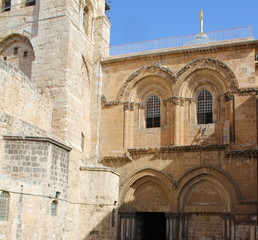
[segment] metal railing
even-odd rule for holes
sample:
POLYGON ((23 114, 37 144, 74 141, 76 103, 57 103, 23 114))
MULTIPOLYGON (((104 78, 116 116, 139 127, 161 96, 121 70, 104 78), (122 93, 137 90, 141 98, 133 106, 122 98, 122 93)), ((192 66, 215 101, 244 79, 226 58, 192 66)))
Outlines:
POLYGON ((0 13, 4 12, 8 12, 12 10, 10 9, 18 6, 26 7, 36 5, 36 0, 26 0, 24 1, 20 2, 22 3, 15 4, 5 7, 1 9, 0 8, 0 13))
MULTIPOLYGON (((189 35, 175 37, 172 37, 163 39, 153 40, 135 43, 116 46, 109 47, 109 56, 127 55, 128 54, 144 52, 163 49, 176 48, 185 46, 196 45, 196 44, 192 42, 196 39, 197 34, 193 34, 189 35)), ((205 41, 198 43, 201 44, 212 42, 231 41, 229 40, 245 39, 252 38, 252 26, 247 26, 245 27, 235 28, 223 30, 208 32, 204 33, 208 36, 209 41, 205 41)))

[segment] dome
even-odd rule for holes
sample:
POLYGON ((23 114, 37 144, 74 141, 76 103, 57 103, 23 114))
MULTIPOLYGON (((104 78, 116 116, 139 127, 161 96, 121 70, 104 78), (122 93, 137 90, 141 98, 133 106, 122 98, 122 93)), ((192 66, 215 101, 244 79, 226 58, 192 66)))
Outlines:
POLYGON ((186 43, 185 45, 196 45, 209 43, 214 42, 214 41, 208 38, 207 34, 206 34, 202 32, 198 34, 194 37, 196 38, 186 43))

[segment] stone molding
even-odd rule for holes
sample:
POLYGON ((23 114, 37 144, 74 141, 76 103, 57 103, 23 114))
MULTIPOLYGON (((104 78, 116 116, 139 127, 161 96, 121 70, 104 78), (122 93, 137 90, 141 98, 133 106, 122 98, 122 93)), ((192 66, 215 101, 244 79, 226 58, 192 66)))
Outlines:
POLYGON ((176 184, 177 188, 180 188, 180 193, 190 180, 195 178, 198 176, 206 175, 208 176, 215 177, 218 181, 222 183, 222 184, 230 194, 231 199, 231 203, 235 206, 238 202, 242 200, 242 196, 237 184, 231 177, 231 176, 221 169, 217 167, 207 165, 203 165, 203 166, 196 167, 191 169, 180 177, 176 184))
POLYGON ((191 103, 192 103, 192 98, 188 98, 177 96, 173 96, 169 98, 164 100, 165 103, 171 103, 169 104, 184 106, 185 102, 187 101, 191 103))
POLYGON ((120 174, 118 172, 111 168, 102 166, 80 166, 80 171, 86 171, 101 172, 109 172, 120 177, 120 174))
POLYGON ((257 158, 258 156, 258 149, 250 149, 246 150, 233 150, 228 152, 226 156, 228 158, 241 157, 239 156, 244 157, 250 157, 257 158))
POLYGON ((233 100, 234 100, 236 94, 243 95, 255 94, 257 97, 258 93, 258 88, 240 88, 238 89, 237 89, 225 92, 225 93, 218 95, 218 100, 220 100, 223 95, 224 98, 226 103, 227 102, 233 100))
POLYGON ((100 163, 109 162, 132 162, 132 158, 129 156, 125 154, 125 155, 109 156, 104 156, 102 159, 101 157, 100 163))
POLYGON ((232 89, 237 89, 239 88, 237 79, 234 73, 228 65, 221 61, 217 59, 209 58, 199 58, 187 64, 177 72, 176 77, 176 82, 182 82, 193 72, 197 70, 201 70, 208 69, 218 72, 224 72, 230 79, 229 88, 232 89))
POLYGON ((197 145, 177 146, 167 146, 152 148, 129 148, 128 151, 130 154, 131 155, 145 154, 162 153, 169 153, 186 152, 190 152, 209 151, 223 151, 227 149, 228 145, 224 144, 212 144, 210 145, 197 145))
POLYGON ((47 142, 52 144, 65 150, 70 152, 72 149, 72 148, 60 142, 48 137, 43 137, 25 136, 3 136, 3 140, 10 141, 26 141, 43 142, 47 142))
POLYGON ((118 98, 121 102, 124 96, 125 91, 127 87, 133 80, 134 79, 141 74, 142 74, 151 69, 151 68, 156 70, 157 72, 155 75, 156 76, 160 75, 159 74, 159 72, 167 74, 171 82, 170 83, 172 86, 172 82, 175 82, 175 73, 171 71, 168 67, 165 67, 153 65, 148 65, 150 66, 145 66, 137 70, 130 75, 123 84, 118 94, 118 98))

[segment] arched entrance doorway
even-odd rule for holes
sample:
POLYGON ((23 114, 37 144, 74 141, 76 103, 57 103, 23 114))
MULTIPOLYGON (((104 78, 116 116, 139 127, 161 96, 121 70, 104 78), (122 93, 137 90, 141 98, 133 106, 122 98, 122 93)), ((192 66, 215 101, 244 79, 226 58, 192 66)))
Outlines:
POLYGON ((168 228, 167 215, 171 210, 171 194, 170 183, 163 183, 166 181, 165 177, 161 178, 161 174, 153 171, 134 177, 124 189, 124 195, 121 196, 120 215, 119 238, 121 240, 167 240, 167 230, 168 228))

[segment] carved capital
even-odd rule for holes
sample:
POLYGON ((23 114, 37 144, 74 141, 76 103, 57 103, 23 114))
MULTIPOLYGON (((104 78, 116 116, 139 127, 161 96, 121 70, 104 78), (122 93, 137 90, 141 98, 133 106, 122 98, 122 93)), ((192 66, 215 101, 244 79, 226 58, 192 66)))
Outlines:
POLYGON ((124 111, 128 110, 129 111, 133 111, 134 109, 134 103, 132 102, 123 102, 124 110, 124 111))
POLYGON ((234 100, 234 93, 235 92, 232 91, 228 92, 224 94, 225 100, 226 102, 234 100))

